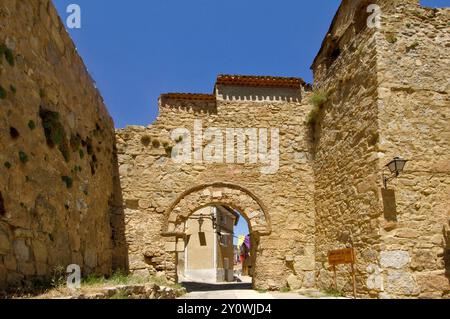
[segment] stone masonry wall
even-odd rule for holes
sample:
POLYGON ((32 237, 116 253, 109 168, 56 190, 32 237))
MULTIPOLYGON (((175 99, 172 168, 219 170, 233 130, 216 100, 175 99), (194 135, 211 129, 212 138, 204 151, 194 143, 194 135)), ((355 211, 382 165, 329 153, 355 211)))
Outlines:
POLYGON ((187 215, 208 204, 228 204, 240 211, 253 227, 253 243, 258 245, 256 256, 255 288, 278 289, 287 285, 288 277, 296 286, 314 287, 314 216, 313 195, 314 187, 305 119, 309 107, 305 103, 287 98, 285 93, 274 89, 265 90, 260 96, 248 88, 222 88, 228 94, 219 94, 211 101, 194 101, 161 97, 160 114, 155 123, 148 127, 129 127, 117 131, 117 138, 121 180, 124 196, 127 231, 127 243, 129 247, 130 269, 136 272, 153 273, 164 270, 168 276, 175 278, 176 250, 183 251, 174 237, 163 237, 162 232, 184 232, 183 223, 177 224, 179 220, 183 221, 187 215), (171 130, 178 128, 188 128, 192 133, 195 119, 202 120, 203 130, 209 127, 228 128, 280 128, 280 169, 275 175, 260 174, 260 164, 199 164, 177 164, 170 160, 168 154, 175 143, 170 137, 171 130), (255 196, 267 217, 259 216, 270 225, 271 233, 263 232, 267 227, 260 227, 252 212, 252 200, 251 195, 255 196), (184 193, 197 187, 199 191, 184 193), (174 207, 181 199, 181 207, 174 207), (194 200, 187 199, 190 193, 194 200), (275 101, 276 96, 284 97, 275 101))
MULTIPOLYGON (((379 248, 379 227, 377 218, 381 213, 378 190, 377 142, 379 137, 378 124, 376 62, 376 45, 373 31, 369 29, 358 30, 352 22, 358 19, 359 12, 354 9, 356 2, 344 1, 341 11, 337 16, 331 29, 330 43, 325 40, 323 49, 313 65, 315 76, 314 90, 327 95, 327 101, 322 107, 315 128, 314 170, 315 176, 316 233, 316 268, 319 288, 326 289, 333 288, 332 271, 327 262, 327 251, 353 246, 355 247, 358 261, 356 267, 357 288, 358 294, 368 295, 366 282, 368 266, 377 260, 379 248)), ((338 266, 338 289, 351 293, 352 287, 349 265, 338 266)))
POLYGON ((450 9, 427 9, 413 3, 397 5, 385 14, 382 27, 377 35, 378 69, 378 100, 380 137, 379 150, 381 159, 380 165, 384 165, 395 156, 401 156, 409 160, 404 173, 388 185, 395 195, 395 211, 380 217, 381 253, 379 266, 382 271, 378 282, 383 282, 383 286, 379 288, 383 297, 409 297, 434 298, 449 297, 450 287, 449 239, 450 205, 450 91, 450 32, 450 9))
POLYGON ((29 285, 50 279, 56 268, 78 263, 84 273, 109 274, 112 267, 112 250, 110 216, 111 204, 118 200, 113 196, 114 154, 114 142, 115 136, 113 123, 97 90, 51 2, 46 0, 36 1, 2 0, 0 4, 0 123, 0 288, 29 285))
MULTIPOLYGON (((344 1, 321 51, 314 65, 316 89, 328 92, 329 96, 318 121, 315 153, 316 219, 316 263, 319 276, 318 286, 324 288, 332 286, 332 277, 325 259, 328 250, 354 245, 357 252, 357 286, 359 295, 385 298, 412 297, 448 297, 448 237, 449 201, 448 162, 449 131, 448 120, 448 66, 448 10, 422 9, 416 1, 379 1, 383 12, 381 29, 368 29, 355 22, 366 21, 365 2, 360 0, 362 11, 345 11, 349 4, 344 1), (410 160, 401 176, 389 184, 389 191, 383 190, 382 174, 387 172, 384 166, 396 155, 410 160)), ((341 266, 337 286, 351 292, 348 266, 341 266)))

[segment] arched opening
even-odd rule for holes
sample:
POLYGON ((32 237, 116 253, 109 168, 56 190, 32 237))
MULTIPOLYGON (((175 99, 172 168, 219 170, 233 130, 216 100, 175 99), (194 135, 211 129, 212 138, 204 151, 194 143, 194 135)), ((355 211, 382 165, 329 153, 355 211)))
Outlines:
POLYGON ((204 288, 209 284, 223 284, 238 283, 250 286, 252 282, 253 270, 253 259, 256 255, 257 242, 253 238, 245 218, 236 210, 228 206, 216 205, 204 207, 194 212, 185 222, 184 251, 177 251, 177 272, 178 282, 188 284, 205 284, 204 288))
POLYGON ((217 183, 196 187, 182 194, 166 212, 166 219, 162 235, 166 237, 166 252, 172 254, 176 268, 176 282, 223 283, 246 283, 254 287, 256 283, 252 279, 258 270, 258 245, 260 237, 271 233, 270 222, 264 205, 254 194, 239 186, 222 183, 217 183), (238 236, 244 236, 244 242, 240 241, 238 236), (241 248, 243 248, 242 254, 245 258, 241 259, 241 248), (241 247, 243 243, 245 247, 241 247))

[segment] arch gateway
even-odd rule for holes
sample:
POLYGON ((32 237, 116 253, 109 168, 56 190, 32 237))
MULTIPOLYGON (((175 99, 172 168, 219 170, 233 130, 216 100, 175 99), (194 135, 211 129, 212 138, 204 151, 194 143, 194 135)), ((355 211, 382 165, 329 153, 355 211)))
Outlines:
MULTIPOLYGON (((448 297, 450 272, 450 191, 449 124, 448 46, 442 44, 448 40, 447 24, 450 13, 448 9, 422 8, 416 0, 400 1, 375 0, 382 12, 382 29, 364 24, 370 14, 365 11, 368 1, 343 0, 313 64, 314 90, 300 79, 292 78, 223 75, 218 77, 212 94, 163 94, 159 100, 159 118, 149 127, 131 126, 117 131, 116 136, 120 178, 124 204, 126 240, 130 271, 137 273, 161 273, 176 281, 177 254, 183 250, 184 222, 195 210, 209 205, 222 204, 239 210, 249 222, 253 236, 257 241, 254 287, 261 289, 279 289, 287 285, 293 288, 329 288, 333 286, 332 271, 327 261, 327 253, 331 250, 353 246, 356 251, 356 286, 358 295, 374 297, 448 297), (397 155, 410 160, 404 172, 385 189, 383 183, 387 163, 397 155)), ((338 267, 338 289, 351 293, 351 277, 346 266, 338 267)))
MULTIPOLYGON (((305 97, 309 88, 301 79, 267 77, 219 76, 213 95, 195 94, 166 94, 161 96, 159 103, 159 116, 156 122, 148 127, 129 127, 117 133, 118 154, 125 207, 125 220, 129 250, 130 269, 136 271, 164 272, 170 277, 176 279, 176 254, 183 251, 185 220, 199 208, 214 205, 224 205, 239 211, 248 222, 252 237, 257 243, 254 282, 256 288, 281 289, 290 273, 305 278, 305 286, 314 286, 314 231, 313 172, 309 148, 308 133, 309 129, 304 120, 309 110, 305 97), (185 162, 174 160, 177 147, 181 150, 189 148, 194 154, 197 150, 196 140, 202 140, 200 154, 185 162), (223 160, 216 157, 209 158, 208 144, 223 145, 223 160), (269 172, 264 170, 268 162, 264 160, 273 155, 277 155, 275 171, 269 172), (233 140, 217 144, 217 136, 225 136, 234 128, 233 140), (214 128, 214 138, 209 135, 208 128, 214 128), (184 135, 178 136, 179 132, 192 132, 191 136, 184 135), (262 153, 255 152, 258 148, 266 150, 262 153)), ((220 153, 217 146, 213 153, 220 153)))

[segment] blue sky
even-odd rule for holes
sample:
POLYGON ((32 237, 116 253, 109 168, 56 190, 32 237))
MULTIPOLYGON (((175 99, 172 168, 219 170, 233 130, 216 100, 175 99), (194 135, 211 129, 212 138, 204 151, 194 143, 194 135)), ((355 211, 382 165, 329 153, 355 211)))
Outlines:
MULTIPOLYGON (((318 50, 341 0, 317 0, 313 1, 283 0, 276 1, 270 0, 131 0, 127 1, 91 0, 53 0, 63 20, 67 18, 66 7, 73 3, 80 5, 82 12, 82 28, 68 30, 99 89, 118 128, 128 125, 147 125, 153 122, 157 115, 157 100, 160 93, 175 92, 192 92, 211 93, 216 76, 221 73, 234 74, 293 76, 301 77, 308 82, 312 82, 312 74, 309 68, 318 50)), ((421 0, 423 5, 441 7, 450 6, 450 0, 421 0)), ((248 230, 246 221, 242 217, 235 234, 246 234, 248 230)))
MULTIPOLYGON (((53 0, 64 22, 67 18, 66 7, 73 2, 81 6, 82 13, 82 28, 68 30, 99 89, 118 128, 128 125, 147 125, 153 122, 157 115, 157 100, 160 93, 175 92, 191 92, 212 93, 215 77, 220 73, 235 74, 297 76, 311 82, 313 77, 309 69, 341 0, 320 0, 310 1, 288 0, 228 0, 224 1, 206 0, 132 0, 126 1, 92 0, 53 0)), ((450 5, 450 0, 429 0, 422 3, 440 6, 450 5)))

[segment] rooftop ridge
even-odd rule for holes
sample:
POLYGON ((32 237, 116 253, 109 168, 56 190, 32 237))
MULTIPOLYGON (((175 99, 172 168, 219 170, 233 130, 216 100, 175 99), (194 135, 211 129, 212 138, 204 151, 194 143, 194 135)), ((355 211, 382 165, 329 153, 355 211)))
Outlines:
POLYGON ((245 75, 235 75, 219 74, 216 81, 216 86, 219 85, 247 86, 256 87, 278 87, 297 88, 301 88, 301 86, 306 84, 306 82, 300 78, 294 77, 267 76, 245 75))
POLYGON ((215 102, 216 100, 216 96, 212 94, 198 93, 164 93, 166 94, 161 94, 161 98, 165 98, 181 100, 187 100, 204 101, 208 101, 215 102))

